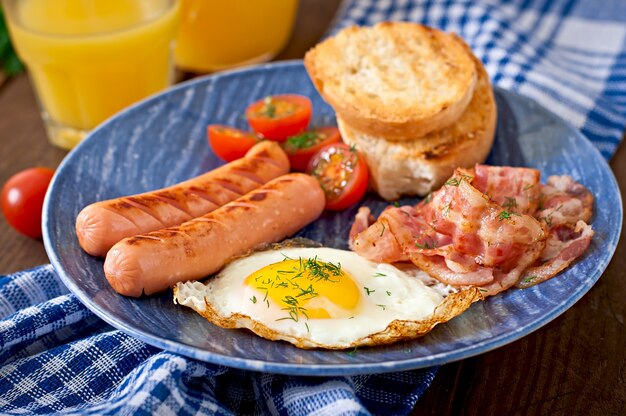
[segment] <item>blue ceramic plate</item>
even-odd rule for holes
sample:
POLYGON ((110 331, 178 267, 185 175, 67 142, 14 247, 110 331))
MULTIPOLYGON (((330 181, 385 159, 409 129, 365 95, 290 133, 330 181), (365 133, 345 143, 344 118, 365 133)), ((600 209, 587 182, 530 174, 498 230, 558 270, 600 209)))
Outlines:
MULTIPOLYGON (((214 168, 221 163, 208 147, 205 130, 208 123, 220 123, 246 128, 241 116, 247 104, 268 94, 297 93, 311 97, 314 105, 313 125, 334 124, 333 110, 320 98, 309 79, 300 61, 261 66, 199 79, 183 84, 125 110, 98 128, 66 158, 59 168, 46 198, 43 221, 45 246, 52 263, 65 284, 93 312, 112 325, 150 344, 193 358, 237 368, 287 374, 312 375, 342 375, 396 371, 440 364, 483 353, 518 339, 544 325, 565 311, 588 291, 604 271, 616 247, 622 220, 622 206, 616 182, 606 162, 589 142, 576 130, 532 101, 507 91, 496 89, 499 118, 496 141, 488 162, 492 164, 536 167, 543 175, 568 174, 589 188, 598 200, 593 223, 596 234, 584 257, 558 277, 527 290, 514 289, 474 305, 465 313, 420 339, 384 347, 362 348, 355 354, 338 351, 310 351, 298 349, 287 343, 267 341, 244 330, 227 330, 212 325, 189 309, 173 305, 171 293, 137 299, 126 298, 115 293, 105 280, 102 260, 89 256, 80 249, 74 230, 75 217, 82 208, 92 202, 167 186, 214 168)), ((340 214, 326 214, 299 234, 333 247, 346 248, 348 230, 357 207, 340 214)), ((372 194, 363 201, 377 213, 386 205, 372 194)))

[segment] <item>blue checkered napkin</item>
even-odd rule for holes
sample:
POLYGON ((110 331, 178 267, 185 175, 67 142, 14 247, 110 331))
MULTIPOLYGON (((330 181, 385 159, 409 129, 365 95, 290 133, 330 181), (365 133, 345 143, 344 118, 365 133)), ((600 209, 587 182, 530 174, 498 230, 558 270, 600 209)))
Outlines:
POLYGON ((435 369, 376 375, 325 378, 284 376, 242 371, 205 363, 161 351, 114 329, 87 310, 60 282, 51 266, 47 265, 8 276, 0 276, 0 414, 43 414, 60 413, 74 415, 142 415, 163 414, 180 415, 203 414, 234 415, 297 415, 314 413, 320 415, 365 415, 372 414, 407 415, 435 376, 435 369))
POLYGON ((626 1, 620 0, 603 1, 591 0, 522 0, 507 1, 483 0, 426 0, 420 1, 398 0, 347 0, 331 33, 350 25, 369 25, 386 20, 405 20, 424 24, 457 33, 467 41, 477 56, 481 58, 495 84, 534 99, 580 129, 596 146, 607 159, 613 155, 623 135, 626 124, 626 1))

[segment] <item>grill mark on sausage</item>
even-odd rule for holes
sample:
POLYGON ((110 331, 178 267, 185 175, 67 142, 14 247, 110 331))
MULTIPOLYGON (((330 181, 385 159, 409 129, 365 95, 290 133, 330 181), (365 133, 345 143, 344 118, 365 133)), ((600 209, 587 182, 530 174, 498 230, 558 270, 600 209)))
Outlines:
POLYGON ((251 201, 260 201, 266 198, 267 196, 267 192, 266 192, 260 191, 262 192, 257 192, 252 194, 248 199, 251 201))
MULTIPOLYGON (((124 212, 117 209, 118 208, 117 203, 116 205, 111 207, 107 205, 102 205, 101 207, 105 210, 119 216, 133 224, 137 229, 141 229, 137 223, 131 218, 127 217, 124 212)), ((126 209, 135 208, 131 205, 122 201, 120 201, 120 205, 124 205, 124 208, 126 209)))
POLYGON ((246 211, 249 210, 256 209, 260 208, 256 205, 251 203, 241 202, 233 202, 226 205, 224 207, 226 212, 230 212, 239 208, 241 208, 246 211))
POLYGON ((248 169, 247 165, 236 169, 231 169, 231 173, 240 177, 251 180, 252 181, 259 185, 263 185, 265 182, 261 177, 254 173, 252 169, 248 169))
POLYGON ((170 198, 166 196, 161 193, 156 193, 155 192, 154 197, 160 201, 182 212, 188 216, 187 220, 188 219, 190 219, 194 217, 179 201, 170 198))
POLYGON ((142 235, 138 235, 125 239, 125 243, 129 245, 136 245, 140 244, 143 240, 162 241, 162 239, 151 235, 145 234, 140 234, 142 235))
POLYGON ((254 158, 262 161, 272 165, 279 168, 283 168, 283 165, 271 157, 267 151, 263 151, 253 156, 254 158))
POLYGON ((214 218, 211 218, 203 216, 202 217, 198 217, 193 219, 188 222, 191 223, 202 222, 209 223, 213 223, 218 224, 226 228, 226 224, 214 218))
MULTIPOLYGON (((130 197, 122 197, 121 200, 126 203, 142 211, 148 215, 153 218, 158 222, 164 227, 167 226, 157 214, 153 212, 153 210, 148 206, 137 201, 142 201, 138 198, 130 197)), ((144 228, 138 226, 139 230, 140 229, 144 228)))
POLYGON ((243 195, 246 192, 242 192, 240 188, 235 185, 230 179, 222 178, 218 179, 215 179, 214 182, 219 185, 223 188, 231 192, 235 193, 238 197, 243 195))
POLYGON ((188 189, 187 193, 191 195, 194 195, 211 203, 215 205, 215 209, 218 207, 223 206, 217 200, 208 193, 202 189, 194 186, 193 186, 188 189))

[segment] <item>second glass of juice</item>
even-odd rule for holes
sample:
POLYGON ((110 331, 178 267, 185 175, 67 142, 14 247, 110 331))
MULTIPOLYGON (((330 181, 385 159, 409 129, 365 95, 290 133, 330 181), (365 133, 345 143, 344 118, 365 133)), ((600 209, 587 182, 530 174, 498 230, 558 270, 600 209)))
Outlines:
POLYGON ((176 44, 175 59, 177 66, 185 70, 202 73, 267 61, 273 58, 286 44, 292 32, 299 0, 181 0, 181 25, 176 44))
POLYGON ((178 27, 179 7, 178 0, 2 0, 13 44, 19 56, 26 65, 34 85, 51 142, 58 146, 69 149, 76 145, 91 129, 119 110, 170 85, 173 80, 173 47, 178 27))

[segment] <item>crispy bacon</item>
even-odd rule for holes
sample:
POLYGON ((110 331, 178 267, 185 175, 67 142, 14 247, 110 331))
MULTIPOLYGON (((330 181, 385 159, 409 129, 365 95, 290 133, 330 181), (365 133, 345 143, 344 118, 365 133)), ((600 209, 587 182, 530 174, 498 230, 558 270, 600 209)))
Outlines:
POLYGON ((360 207, 356 215, 350 230, 349 235, 349 245, 350 249, 354 250, 354 241, 357 235, 362 232, 366 230, 371 224, 375 222, 375 219, 371 213, 370 208, 366 207, 360 207))
POLYGON ((541 187, 542 191, 541 207, 535 216, 540 220, 545 222, 550 227, 566 224, 574 225, 580 220, 588 223, 592 216, 594 199, 589 190, 582 185, 576 182, 570 176, 550 176, 547 181, 547 184, 541 187))
POLYGON ((536 211, 540 198, 541 193, 540 184, 540 173, 537 169, 514 167, 504 167, 481 165, 476 165, 474 170, 475 177, 472 183, 476 189, 487 195, 495 202, 509 211, 519 213, 532 214, 536 211))
POLYGON ((477 165, 473 170, 458 169, 442 188, 428 196, 415 207, 387 208, 374 223, 368 211, 359 211, 351 232, 354 251, 373 261, 384 262, 410 261, 439 281, 454 286, 479 286, 485 295, 493 295, 514 285, 526 287, 548 279, 566 267, 585 251, 594 233, 584 221, 588 221, 592 214, 593 197, 587 189, 567 176, 551 176, 545 186, 539 183, 539 172, 534 169, 477 165))
POLYGON ((545 249, 542 253, 539 260, 539 264, 525 270, 516 286, 520 288, 528 288, 549 279, 567 267, 586 250, 590 243, 594 233, 591 227, 581 220, 573 227, 566 225, 562 225, 552 228, 545 249))

